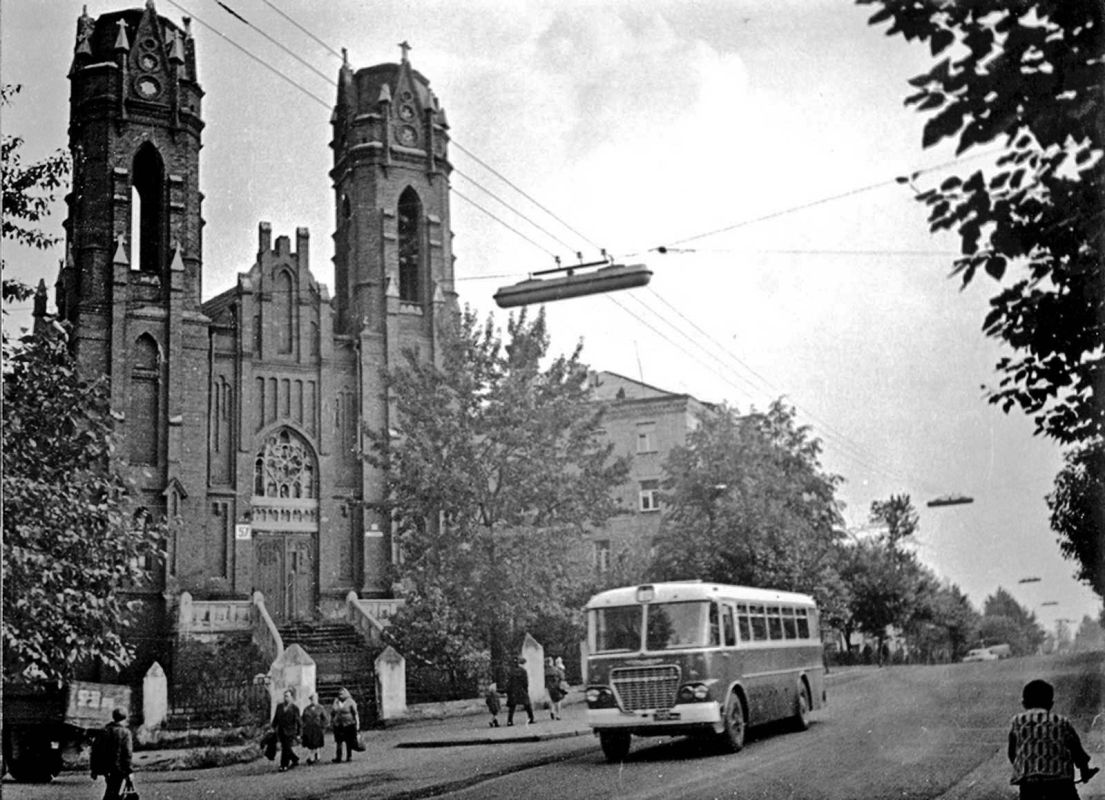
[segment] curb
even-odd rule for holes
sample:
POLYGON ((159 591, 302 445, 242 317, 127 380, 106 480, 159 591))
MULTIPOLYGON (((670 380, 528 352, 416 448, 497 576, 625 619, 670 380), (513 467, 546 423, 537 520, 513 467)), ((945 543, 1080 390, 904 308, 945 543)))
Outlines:
POLYGON ((394 745, 395 748, 410 749, 421 749, 466 746, 477 746, 516 743, 531 743, 576 737, 591 734, 590 727, 556 732, 515 735, 507 737, 498 737, 486 736, 445 739, 419 740, 400 742, 394 745))

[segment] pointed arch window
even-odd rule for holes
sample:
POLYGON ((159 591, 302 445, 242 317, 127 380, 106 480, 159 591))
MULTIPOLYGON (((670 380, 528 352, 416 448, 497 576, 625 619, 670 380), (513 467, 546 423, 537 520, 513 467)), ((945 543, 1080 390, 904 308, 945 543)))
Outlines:
POLYGON ((165 213, 165 188, 164 165, 160 153, 151 143, 147 142, 141 146, 135 156, 132 167, 131 250, 131 264, 144 273, 160 274, 165 260, 166 234, 165 213))
POLYGON ((286 355, 293 353, 296 302, 294 281, 290 273, 282 270, 276 277, 273 297, 278 323, 278 353, 286 355))
POLYGON ((311 449, 297 436, 285 428, 269 437, 256 457, 254 468, 254 495, 272 498, 297 499, 312 499, 317 496, 315 463, 311 449))
POLYGON ((422 267, 422 205, 414 188, 408 187, 400 196, 398 207, 399 296, 401 302, 422 303, 422 283, 421 279, 422 267))
POLYGON ((158 464, 160 429, 160 348, 153 336, 145 332, 135 340, 132 352, 131 386, 128 395, 128 405, 126 415, 126 434, 127 448, 131 462, 138 464, 158 464))

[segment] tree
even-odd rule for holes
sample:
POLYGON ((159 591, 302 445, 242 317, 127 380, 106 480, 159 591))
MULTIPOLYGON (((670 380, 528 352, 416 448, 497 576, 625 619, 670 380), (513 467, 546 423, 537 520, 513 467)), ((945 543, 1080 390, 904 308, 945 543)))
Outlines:
POLYGON ((148 577, 143 565, 154 566, 160 556, 161 526, 135 523, 132 488, 125 465, 117 461, 106 384, 81 378, 61 336, 29 335, 8 357, 3 382, 3 531, 4 535, 3 638, 4 678, 61 682, 90 666, 118 669, 130 662, 133 652, 121 635, 127 624, 126 589, 148 577))
POLYGON ((1065 454, 1064 466, 1056 477, 1053 492, 1047 496, 1052 530, 1057 532, 1061 553, 1078 565, 1077 577, 1091 587, 1099 595, 1105 599, 1105 440, 1093 444, 1074 449, 1065 454))
MULTIPOLYGON (((62 335, 53 329, 12 341, 5 327, 3 334, 3 546, 4 567, 2 632, 4 679, 60 683, 87 668, 119 669, 129 663, 134 651, 122 640, 128 614, 127 589, 149 577, 144 567, 157 565, 164 525, 135 522, 132 488, 127 467, 117 457, 106 384, 80 377, 62 335)), ((20 158, 23 139, 5 133, 2 145, 3 241, 43 249, 60 239, 40 227, 70 169, 64 152, 25 167, 20 158)), ((3 303, 27 299, 34 291, 18 281, 3 278, 3 303)), ((7 105, 19 88, 6 85, 0 90, 0 104, 7 105)))
POLYGON ((908 495, 892 495, 887 501, 873 501, 870 511, 870 520, 882 527, 880 532, 872 538, 857 541, 845 550, 840 565, 841 578, 849 588, 850 598, 844 628, 848 640, 853 626, 877 639, 881 650, 890 626, 906 633, 912 622, 922 620, 931 610, 926 604, 931 602, 939 587, 935 576, 921 565, 914 554, 902 547, 903 541, 916 532, 918 516, 908 495))
POLYGON ((1044 641, 1045 633, 1037 621, 1034 613, 1021 606, 1009 592, 1000 586, 995 593, 984 600, 983 613, 979 631, 980 638, 984 644, 1009 643, 1013 655, 1026 655, 1035 653, 1044 641))
POLYGON ((393 517, 401 555, 398 577, 409 606, 394 622, 405 642, 431 659, 452 652, 456 669, 469 669, 476 652, 487 649, 496 668, 503 663, 506 642, 542 621, 578 620, 578 608, 565 606, 565 598, 574 598, 587 571, 583 534, 589 526, 600 526, 615 509, 609 491, 624 479, 626 467, 599 438, 602 408, 591 402, 588 367, 580 361, 581 349, 547 360, 549 342, 543 310, 531 321, 525 312, 509 319, 505 343, 491 318, 481 325, 472 310, 466 310, 442 339, 440 364, 425 362, 413 351, 388 377, 394 400, 393 431, 366 431, 373 447, 365 458, 386 471, 389 501, 385 508, 393 517), (415 625, 432 608, 450 623, 436 632, 433 625, 415 625))
POLYGON ((943 56, 930 71, 909 81, 917 89, 905 103, 931 115, 924 128, 922 146, 929 147, 945 139, 957 140, 957 154, 998 141, 1005 146, 992 169, 977 169, 967 177, 950 176, 940 186, 917 194, 928 209, 931 230, 956 230, 963 246, 953 268, 965 287, 982 271, 1001 284, 982 326, 986 335, 1001 339, 1016 353, 997 362, 1003 377, 989 399, 1007 411, 1016 406, 1034 417, 1037 430, 1066 444, 1099 440, 1105 433, 1105 283, 1105 157, 1105 101, 1099 88, 1105 83, 1105 12, 1099 0, 984 0, 967 3, 908 3, 895 0, 856 0, 881 7, 869 20, 870 24, 890 23, 887 34, 928 43, 934 58, 943 56))
MULTIPOLYGON (((69 174, 71 162, 67 153, 60 150, 40 161, 24 166, 21 155, 24 142, 23 138, 4 133, 0 147, 0 181, 4 188, 2 195, 2 239, 43 250, 57 243, 60 237, 46 232, 40 226, 69 174)), ((33 291, 23 283, 4 277, 3 282, 3 301, 26 300, 33 291)), ((7 106, 20 90, 21 86, 6 84, 0 87, 0 106, 7 106)))
POLYGON ((956 585, 940 585, 933 574, 924 569, 926 576, 925 585, 919 597, 920 602, 906 625, 906 636, 912 650, 924 661, 932 662, 958 659, 977 640, 980 617, 965 594, 956 585))
POLYGON ((830 609, 840 605, 842 590, 835 568, 836 545, 840 538, 840 508, 835 493, 840 477, 824 473, 819 462, 821 441, 810 437, 808 428, 795 425, 794 409, 777 400, 766 411, 740 416, 726 405, 703 413, 685 446, 672 450, 664 465, 664 508, 651 575, 656 580, 698 579, 809 592, 830 609))

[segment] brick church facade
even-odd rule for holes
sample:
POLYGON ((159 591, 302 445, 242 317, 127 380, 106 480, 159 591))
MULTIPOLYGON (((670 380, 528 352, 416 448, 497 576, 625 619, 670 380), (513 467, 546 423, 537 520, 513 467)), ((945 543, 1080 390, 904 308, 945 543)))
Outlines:
POLYGON ((427 80, 406 59, 358 70, 342 65, 332 119, 335 275, 334 295, 311 274, 309 231, 300 227, 290 239, 260 222, 255 263, 228 289, 204 301, 202 195, 199 183, 203 97, 188 19, 180 26, 146 7, 79 19, 71 72, 70 146, 75 166, 66 222, 67 256, 56 285, 57 316, 71 326, 71 341, 82 370, 107 377, 124 451, 139 475, 142 510, 137 517, 176 519, 163 568, 154 570, 137 630, 140 671, 172 641, 175 599, 185 590, 195 598, 246 598, 259 589, 276 622, 317 619, 338 614, 350 590, 365 598, 390 596, 392 548, 388 519, 372 506, 383 499, 383 476, 359 457, 363 426, 388 430, 388 403, 382 374, 408 347, 434 359, 441 327, 455 311, 449 206, 448 124, 427 80))

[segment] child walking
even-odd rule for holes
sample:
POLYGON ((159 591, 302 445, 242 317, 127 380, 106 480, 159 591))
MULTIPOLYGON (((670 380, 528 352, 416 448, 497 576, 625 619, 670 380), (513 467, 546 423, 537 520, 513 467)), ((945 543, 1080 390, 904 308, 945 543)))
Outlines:
POLYGON ((1008 742, 1008 757, 1013 766, 1012 783, 1019 786, 1021 800, 1078 800, 1074 777, 1074 767, 1079 769, 1081 783, 1087 783, 1099 770, 1089 766, 1090 758, 1083 748, 1077 733, 1068 718, 1051 712, 1054 698, 1054 689, 1047 681, 1037 679, 1029 682, 1023 687, 1022 704, 1025 710, 1012 718, 1008 742))
POLYGON ((492 681, 487 688, 485 696, 486 705, 492 717, 489 723, 489 727, 501 727, 497 717, 501 709, 501 702, 496 682, 492 681))

